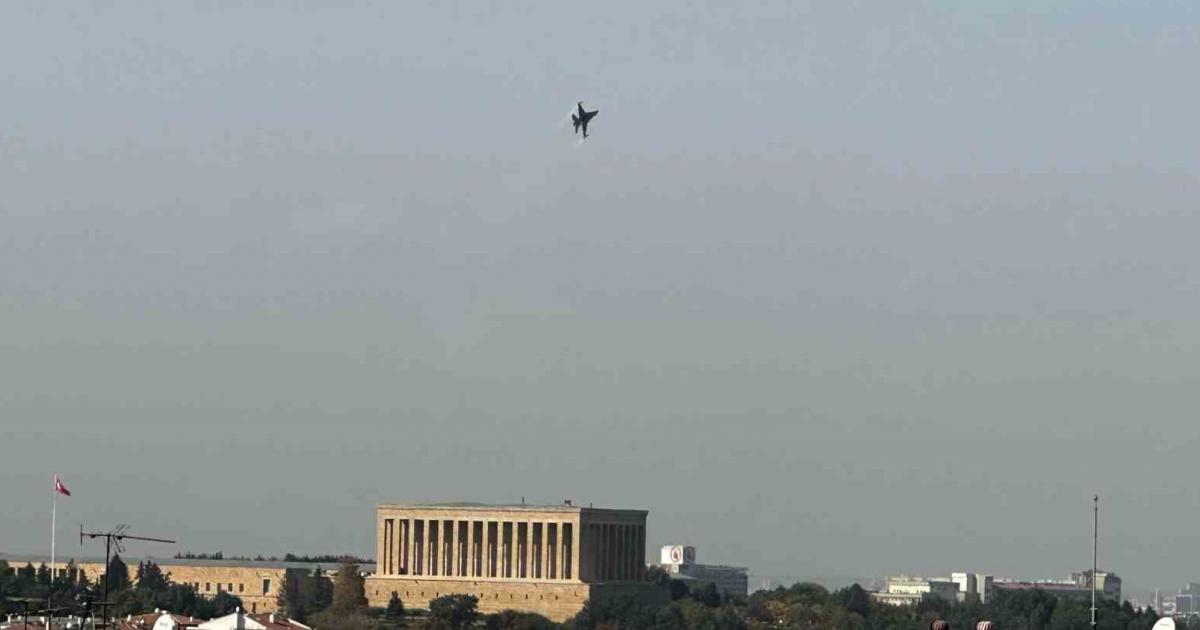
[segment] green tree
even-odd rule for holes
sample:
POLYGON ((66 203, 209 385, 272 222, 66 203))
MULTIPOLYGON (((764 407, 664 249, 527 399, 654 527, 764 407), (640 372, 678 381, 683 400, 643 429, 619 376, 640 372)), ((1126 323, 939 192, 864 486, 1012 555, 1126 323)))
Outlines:
POLYGON ((153 593, 157 593, 166 591, 169 585, 168 577, 162 573, 161 568, 155 563, 151 561, 139 562, 137 569, 137 581, 136 586, 137 590, 143 590, 153 593))
POLYGON ((38 585, 44 588, 49 588, 52 581, 50 571, 46 564, 43 562, 38 566, 36 577, 36 581, 38 585))
POLYGON ((78 582, 79 571, 78 566, 75 561, 70 559, 64 569, 63 574, 54 578, 55 590, 74 590, 78 582))
POLYGON ((560 627, 543 616, 534 613, 510 610, 505 610, 497 614, 487 615, 484 619, 484 627, 488 630, 552 630, 560 627))
POLYGON ((643 581, 661 585, 666 585, 671 581, 670 574, 659 566, 649 566, 643 575, 643 581))
POLYGON ((115 593, 127 589, 130 585, 130 579, 127 565, 123 561, 118 554, 114 554, 110 560, 106 570, 106 577, 101 582, 101 589, 106 579, 108 585, 109 593, 115 593))
POLYGON ((17 570, 16 583, 19 592, 24 593, 29 591, 36 584, 37 572, 31 563, 28 563, 24 566, 17 570))
POLYGON ((91 588, 91 584, 86 572, 81 569, 78 572, 77 588, 81 591, 87 591, 91 588))
POLYGON ((318 566, 314 570, 305 584, 309 591, 309 598, 312 610, 316 611, 328 608, 332 605, 333 595, 333 585, 329 577, 325 575, 322 569, 318 566))
POLYGON ((343 562, 340 566, 334 581, 332 604, 332 610, 336 615, 347 616, 365 609, 368 603, 365 593, 364 579, 357 564, 350 562, 343 562))
POLYGON ((212 617, 218 617, 230 614, 243 607, 243 602, 236 596, 231 594, 226 591, 222 591, 210 600, 205 600, 211 602, 211 610, 205 611, 209 614, 203 616, 212 617))
POLYGON ((478 617, 477 605, 479 600, 472 595, 462 594, 454 594, 436 598, 429 603, 429 622, 428 627, 435 630, 462 630, 473 625, 478 617))
POLYGON ((633 597, 623 596, 616 596, 587 601, 580 612, 565 625, 576 630, 593 630, 599 628, 655 628, 657 610, 659 609, 633 597))
POLYGON ((386 607, 384 615, 385 620, 395 625, 399 625, 403 623, 406 612, 404 605, 397 591, 392 591, 391 596, 386 607))
MULTIPOLYGON (((195 589, 189 585, 173 583, 169 582, 165 590, 156 594, 154 607, 174 613, 199 617, 207 616, 199 614, 200 603, 203 598, 199 596, 195 589)), ((207 603, 202 606, 208 607, 207 603)))
POLYGON ((692 590, 691 595, 692 599, 703 604, 708 607, 713 608, 718 608, 721 604, 721 595, 714 582, 704 582, 692 590))
POLYGON ((848 587, 838 590, 831 595, 831 600, 844 608, 849 612, 864 616, 868 614, 869 610, 870 602, 868 594, 859 584, 855 583, 848 587))
POLYGON ((690 596, 690 589, 687 583, 682 580, 674 579, 670 579, 669 584, 670 600, 675 601, 690 596))
POLYGON ((304 620, 300 611, 301 605, 298 586, 295 573, 293 569, 285 569, 282 583, 276 597, 276 609, 281 615, 289 616, 301 621, 304 620))
POLYGON ((338 615, 331 608, 311 616, 311 625, 321 630, 329 629, 344 630, 378 630, 381 626, 379 621, 364 612, 358 612, 348 615, 338 615))
POLYGON ((687 628, 701 630, 714 630, 718 627, 715 614, 713 610, 699 601, 686 599, 675 602, 685 622, 687 628))

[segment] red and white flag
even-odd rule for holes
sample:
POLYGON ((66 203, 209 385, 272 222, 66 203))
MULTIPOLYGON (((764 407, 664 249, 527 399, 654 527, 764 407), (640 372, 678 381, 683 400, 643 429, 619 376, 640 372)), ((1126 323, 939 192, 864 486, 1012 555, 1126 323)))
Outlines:
POLYGON ((54 491, 60 494, 67 496, 71 495, 70 491, 64 485, 57 475, 55 475, 54 480, 54 491))

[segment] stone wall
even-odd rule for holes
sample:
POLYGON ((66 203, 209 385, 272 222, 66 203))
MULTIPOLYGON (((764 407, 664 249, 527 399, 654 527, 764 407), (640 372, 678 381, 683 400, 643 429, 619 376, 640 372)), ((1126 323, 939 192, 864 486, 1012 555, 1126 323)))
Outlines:
POLYGON ((485 614, 513 610, 537 613, 557 622, 562 622, 578 613, 590 598, 633 597, 649 603, 666 603, 670 597, 665 588, 646 583, 593 584, 580 582, 484 581, 449 579, 417 579, 403 577, 370 575, 365 582, 369 606, 385 608, 394 590, 407 608, 427 609, 430 601, 438 597, 455 594, 469 594, 479 599, 479 610, 485 614))
MULTIPOLYGON (((241 599, 247 612, 269 613, 277 610, 276 599, 282 587, 286 569, 269 567, 209 566, 182 565, 157 563, 161 570, 172 582, 193 586, 200 596, 212 598, 224 590, 241 599)), ((84 572, 89 581, 95 584, 101 580, 104 572, 104 563, 80 563, 76 566, 84 572)), ((130 579, 136 581, 137 564, 135 560, 129 568, 130 579)), ((61 572, 68 565, 64 562, 55 562, 56 566, 61 572)))

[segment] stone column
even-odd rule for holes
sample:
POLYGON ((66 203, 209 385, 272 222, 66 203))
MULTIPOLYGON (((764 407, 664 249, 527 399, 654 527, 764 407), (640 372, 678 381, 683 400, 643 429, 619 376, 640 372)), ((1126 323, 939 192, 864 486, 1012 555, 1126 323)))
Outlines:
POLYGON ((427 557, 427 569, 425 574, 431 576, 439 574, 438 567, 441 558, 438 548, 440 544, 440 521, 433 519, 428 519, 426 527, 426 547, 428 548, 427 557))
POLYGON ((612 525, 613 549, 613 562, 612 579, 617 580, 623 579, 624 563, 624 545, 623 536, 624 526, 619 524, 612 525))
POLYGON ((468 518, 467 523, 467 546, 463 548, 467 553, 467 571, 464 577, 475 577, 480 572, 475 569, 475 552, 480 550, 475 549, 475 522, 468 518))
POLYGON ((396 518, 396 567, 395 574, 399 575, 408 569, 408 547, 406 543, 408 540, 408 522, 407 518, 396 518))
POLYGON ((391 539, 393 526, 393 519, 387 518, 382 519, 382 544, 377 557, 377 565, 384 574, 390 573, 390 567, 391 539))
POLYGON ((490 521, 485 519, 482 523, 482 530, 481 534, 482 544, 482 551, 480 563, 480 568, 483 577, 491 577, 490 563, 489 542, 490 538, 489 533, 489 529, 490 521))
POLYGON ((555 545, 556 549, 555 556, 555 569, 557 579, 561 580, 565 579, 565 539, 565 524, 561 521, 556 524, 556 540, 555 545))
POLYGON ((505 522, 502 520, 498 520, 494 544, 496 551, 496 555, 492 569, 496 578, 504 578, 504 566, 506 562, 506 553, 504 547, 504 526, 505 522))
POLYGON ((635 533, 634 526, 625 526, 625 562, 629 564, 625 564, 625 580, 632 580, 634 577, 634 572, 637 568, 634 562, 634 549, 635 533))
POLYGON ((532 531, 533 533, 532 521, 525 521, 526 528, 524 538, 524 542, 525 548, 523 556, 524 573, 523 577, 527 579, 532 577, 532 554, 533 550, 532 541, 532 531))
POLYGON ((616 547, 617 537, 614 533, 612 523, 606 523, 604 527, 604 576, 605 580, 611 581, 616 574, 617 563, 613 563, 613 558, 617 556, 616 550, 612 547, 616 547))
POLYGON ((599 542, 597 549, 596 575, 599 580, 603 580, 607 579, 607 557, 608 553, 607 534, 607 524, 597 524, 597 538, 599 542))
POLYGON ((620 577, 623 580, 629 580, 629 526, 620 526, 620 577))
POLYGON ((613 573, 613 580, 624 580, 625 562, 625 545, 624 536, 625 526, 620 524, 613 525, 614 543, 614 559, 615 565, 613 573))
POLYGON ((397 548, 397 539, 399 522, 396 518, 388 519, 389 523, 388 530, 388 538, 386 546, 387 558, 387 569, 386 574, 393 575, 398 573, 398 569, 396 560, 398 551, 397 548))
POLYGON ((582 518, 580 518, 571 524, 572 535, 571 542, 570 558, 571 566, 568 574, 575 579, 582 579, 581 566, 581 559, 582 555, 581 548, 581 531, 583 522, 582 518))
POLYGON ((573 551, 573 558, 576 563, 573 573, 580 581, 591 579, 590 567, 591 563, 588 557, 591 549, 590 526, 584 524, 583 520, 581 517, 579 521, 575 526, 576 530, 573 534, 573 543, 576 547, 573 551))
POLYGON ((618 547, 619 553, 618 557, 619 567, 617 579, 622 580, 627 580, 628 562, 628 539, 627 537, 628 529, 626 525, 620 525, 617 532, 618 538, 618 547))
MULTIPOLYGON (((385 527, 386 519, 379 515, 377 518, 376 563, 385 563, 384 547, 385 527)), ((380 567, 382 569, 386 564, 380 567)))
POLYGON ((404 520, 404 570, 409 575, 413 575, 413 521, 411 517, 404 520))
POLYGON ((548 528, 547 522, 543 521, 536 524, 540 529, 535 528, 534 532, 535 540, 534 570, 533 575, 538 578, 544 580, 547 576, 545 570, 545 561, 547 554, 547 549, 545 544, 548 528))
POLYGON ((597 536, 599 540, 597 562, 597 575, 599 579, 604 580, 608 578, 607 571, 608 564, 607 560, 609 548, 606 524, 597 524, 597 536))
POLYGON ((624 580, 628 580, 631 569, 630 556, 631 551, 630 536, 630 525, 621 525, 620 532, 621 566, 620 579, 624 580))
MULTIPOLYGON (((490 531, 490 527, 491 521, 485 521, 484 538, 484 550, 485 556, 483 561, 484 565, 484 577, 496 577, 496 561, 492 559, 490 552, 492 546, 499 547, 499 537, 500 533, 498 521, 498 529, 496 537, 493 537, 490 531)), ((497 560, 499 559, 497 551, 497 560)))
POLYGON ((450 521, 450 548, 449 553, 446 553, 446 559, 450 560, 450 570, 445 572, 447 576, 458 576, 458 544, 458 517, 456 516, 454 521, 450 521))
POLYGON ((414 541, 412 551, 414 562, 413 575, 424 575, 425 570, 424 555, 424 549, 426 534, 424 530, 424 520, 413 518, 414 541), (421 536, 418 541, 416 533, 419 528, 421 532, 421 536))
POLYGON ((561 521, 558 526, 558 575, 560 580, 568 579, 570 558, 569 545, 570 539, 567 535, 567 523, 561 521))
POLYGON ((508 522, 510 529, 508 556, 508 565, 507 570, 509 577, 515 579, 519 575, 517 558, 518 544, 518 522, 514 520, 508 522))
POLYGON ((642 566, 641 559, 641 553, 638 546, 639 536, 639 526, 633 525, 631 528, 631 568, 630 579, 636 581, 640 580, 640 570, 642 566))
POLYGON ((544 525, 544 540, 543 547, 545 558, 543 573, 545 579, 556 579, 560 576, 555 565, 557 560, 560 556, 557 552, 556 546, 559 537, 558 526, 557 522, 547 521, 544 525))
POLYGON ((624 580, 626 570, 627 550, 625 534, 626 534, 626 525, 620 524, 615 526, 616 544, 616 562, 617 564, 614 578, 618 580, 624 580))
POLYGON ((397 559, 396 574, 400 574, 408 570, 408 561, 407 559, 408 547, 407 543, 410 529, 409 520, 401 518, 397 520, 399 527, 397 545, 397 559))
POLYGON ((426 575, 428 570, 427 567, 427 553, 428 527, 427 522, 423 519, 414 519, 414 532, 419 526, 420 532, 420 536, 415 538, 413 551, 415 562, 415 566, 416 575, 426 575))
POLYGON ((644 525, 639 525, 638 530, 638 540, 637 549, 638 567, 637 578, 639 581, 645 578, 646 566, 646 529, 644 525))
POLYGON ((593 580, 600 580, 600 572, 601 566, 605 564, 600 561, 600 552, 604 550, 604 536, 600 536, 600 523, 595 523, 588 525, 588 539, 592 544, 592 551, 588 551, 588 575, 592 576, 593 580))
POLYGON ((628 580, 629 562, 629 547, 628 532, 629 530, 627 525, 621 525, 619 530, 620 570, 619 579, 624 580, 628 580))
POLYGON ((442 537, 441 546, 444 556, 442 561, 442 565, 445 575, 449 577, 454 575, 453 568, 453 543, 452 539, 454 526, 453 521, 443 520, 441 531, 442 537), (450 530, 448 534, 447 530, 450 530))
POLYGON ((627 575, 627 579, 632 580, 636 579, 637 566, 636 549, 636 525, 630 525, 628 529, 629 531, 629 555, 629 565, 627 575))

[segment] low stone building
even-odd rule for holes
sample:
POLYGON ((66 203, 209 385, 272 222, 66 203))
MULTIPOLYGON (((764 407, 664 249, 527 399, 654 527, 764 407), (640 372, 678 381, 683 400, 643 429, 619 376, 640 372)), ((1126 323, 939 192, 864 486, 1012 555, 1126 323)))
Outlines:
POLYGON ((647 511, 587 508, 570 505, 388 504, 376 508, 376 572, 365 580, 370 606, 385 606, 395 591, 408 607, 426 608, 434 598, 452 594, 470 594, 478 598, 480 611, 487 613, 509 609, 534 612, 559 622, 576 614, 588 600, 627 594, 648 601, 666 601, 666 589, 644 582, 647 511))
POLYGON ((878 602, 891 605, 914 605, 927 598, 936 598, 948 602, 956 602, 960 586, 951 580, 939 579, 933 579, 901 575, 886 577, 884 590, 870 594, 871 598, 878 602))
MULTIPOLYGON (((310 575, 318 568, 329 577, 336 572, 338 565, 333 563, 233 560, 148 559, 123 558, 129 568, 130 578, 135 581, 137 563, 148 560, 156 563, 171 582, 193 586, 200 596, 211 598, 223 591, 240 598, 247 613, 274 613, 277 609, 277 599, 286 580, 296 580, 299 575, 310 575)), ((99 583, 103 578, 105 567, 103 561, 74 562, 74 568, 83 573, 90 582, 99 583)), ((43 562, 49 566, 48 559, 35 556, 2 557, 13 567, 28 563, 38 566, 43 562)), ((65 576, 71 561, 59 561, 52 568, 56 575, 65 576)), ((359 566, 365 572, 370 572, 374 565, 367 564, 359 566)))

